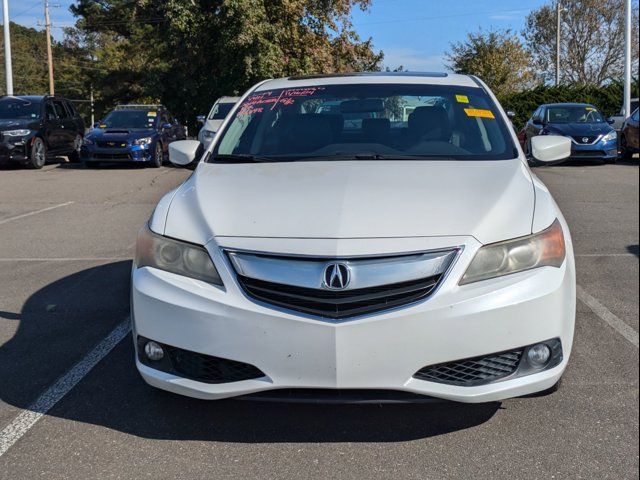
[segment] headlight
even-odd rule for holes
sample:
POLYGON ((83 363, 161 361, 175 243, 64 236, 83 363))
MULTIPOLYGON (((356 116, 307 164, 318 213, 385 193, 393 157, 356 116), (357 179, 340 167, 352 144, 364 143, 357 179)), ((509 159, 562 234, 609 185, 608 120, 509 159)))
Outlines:
POLYGON ((461 280, 460 285, 471 283, 544 266, 561 267, 565 257, 565 243, 561 223, 556 219, 550 227, 543 231, 536 234, 507 241, 484 246, 479 249, 461 280))
POLYGON ((222 286, 222 281, 208 253, 203 247, 165 237, 154 233, 145 225, 138 234, 136 252, 136 264, 137 268, 148 266, 222 286))
POLYGON ((29 135, 32 131, 28 129, 18 129, 16 130, 9 130, 2 132, 5 136, 12 137, 21 137, 29 135))
POLYGON ((94 144, 93 140, 87 137, 84 137, 82 143, 84 145, 90 145, 94 144))
POLYGON ((208 130, 204 130, 203 133, 203 137, 207 139, 212 139, 215 135, 216 132, 208 130))
POLYGON ((135 145, 147 145, 151 143, 152 142, 152 138, 150 137, 144 137, 142 138, 134 139, 132 143, 135 145))
POLYGON ((617 138, 617 132, 614 130, 611 131, 602 138, 603 141, 608 142, 606 141, 616 140, 617 138))

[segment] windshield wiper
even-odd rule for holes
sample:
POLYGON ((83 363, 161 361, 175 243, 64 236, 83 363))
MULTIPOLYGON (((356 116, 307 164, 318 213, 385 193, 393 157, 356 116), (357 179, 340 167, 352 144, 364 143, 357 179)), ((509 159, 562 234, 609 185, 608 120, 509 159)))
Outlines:
POLYGON ((259 156, 248 154, 219 154, 213 157, 213 161, 216 163, 253 163, 272 162, 281 161, 276 157, 259 156))

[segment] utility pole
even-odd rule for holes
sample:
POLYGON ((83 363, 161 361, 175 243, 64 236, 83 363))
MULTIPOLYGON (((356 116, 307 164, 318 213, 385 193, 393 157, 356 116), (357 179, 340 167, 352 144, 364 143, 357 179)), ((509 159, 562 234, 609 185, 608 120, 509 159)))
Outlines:
POLYGON ((94 99, 93 86, 91 83, 90 90, 90 102, 91 122, 91 129, 95 123, 94 106, 94 99))
POLYGON ((8 4, 8 0, 3 0, 4 46, 5 63, 6 81, 6 95, 13 95, 13 85, 12 62, 11 54, 10 33, 10 24, 8 4))
POLYGON ((625 59, 624 82, 624 96, 623 100, 624 116, 626 118, 630 116, 632 112, 630 111, 631 87, 631 20, 632 16, 631 9, 631 0, 626 0, 625 4, 625 13, 626 17, 625 22, 625 59))
POLYGON ((560 49, 561 41, 561 16, 562 8, 560 0, 557 0, 556 7, 557 20, 556 37, 556 64, 555 81, 555 85, 558 86, 560 82, 560 55, 561 47, 560 49))
POLYGON ((52 52, 51 39, 51 26, 49 14, 49 4, 48 0, 44 0, 45 18, 46 41, 47 43, 48 70, 49 80, 49 92, 53 96, 55 92, 54 87, 53 64, 52 52))

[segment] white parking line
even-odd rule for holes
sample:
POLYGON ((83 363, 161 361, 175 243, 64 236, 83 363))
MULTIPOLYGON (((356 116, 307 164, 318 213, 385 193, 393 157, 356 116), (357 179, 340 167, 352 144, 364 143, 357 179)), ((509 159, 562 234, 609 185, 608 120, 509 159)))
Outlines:
POLYGON ((30 212, 12 217, 0 221, 0 225, 4 224, 20 219, 41 213, 62 207, 75 203, 72 201, 60 204, 30 212))
POLYGON ((639 336, 638 332, 610 311, 595 298, 589 294, 578 284, 576 287, 577 298, 590 308, 598 317, 609 325, 637 348, 639 347, 639 336))
POLYGON ((81 380, 89 373, 91 369, 107 355, 129 332, 131 328, 129 317, 122 322, 84 357, 62 376, 30 405, 15 417, 13 421, 0 432, 0 457, 35 425, 41 417, 45 414, 59 401, 81 380))

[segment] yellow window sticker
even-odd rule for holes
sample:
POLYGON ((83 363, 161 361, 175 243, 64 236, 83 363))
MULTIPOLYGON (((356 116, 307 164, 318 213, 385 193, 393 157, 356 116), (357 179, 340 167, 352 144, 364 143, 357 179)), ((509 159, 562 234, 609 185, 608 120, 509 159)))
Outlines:
POLYGON ((493 119, 495 118, 493 113, 489 110, 483 109, 465 108, 464 110, 468 117, 473 117, 488 118, 493 119))
POLYGON ((457 101, 457 102, 462 103, 468 104, 469 102, 468 96, 464 95, 460 95, 456 94, 455 97, 457 101))
POLYGON ((592 111, 596 111, 596 109, 592 107, 586 107, 586 110, 591 112, 592 111))
POLYGON ((157 112, 153 111, 149 111, 147 115, 149 116, 147 117, 155 117, 157 116, 157 112))
POLYGON ((107 125, 105 124, 100 124, 99 127, 100 128, 102 129, 107 128, 107 125))

